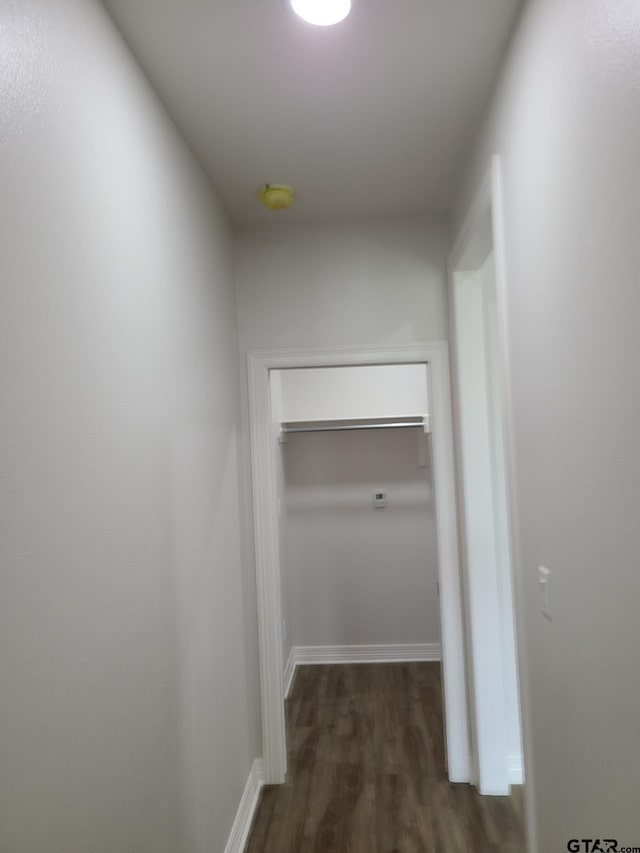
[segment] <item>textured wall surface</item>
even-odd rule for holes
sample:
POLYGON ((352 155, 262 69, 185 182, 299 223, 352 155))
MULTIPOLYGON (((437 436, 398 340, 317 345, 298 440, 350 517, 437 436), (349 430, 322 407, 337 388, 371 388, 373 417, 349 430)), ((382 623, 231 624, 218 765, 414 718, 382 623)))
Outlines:
POLYGON ((439 604, 437 594, 438 566, 433 493, 429 469, 418 467, 418 447, 416 430, 379 430, 358 432, 291 435, 284 447, 287 515, 288 561, 291 588, 293 645, 330 645, 424 643, 440 643, 439 604), (387 508, 374 509, 371 496, 379 489, 387 493, 387 508))
POLYGON ((458 223, 492 151, 503 155, 509 349, 517 488, 519 623, 523 668, 528 695, 528 771, 533 784, 539 853, 566 849, 569 838, 618 838, 621 846, 640 844, 637 791, 640 765, 640 717, 637 712, 640 689, 640 581, 638 576, 640 488, 640 336, 638 332, 640 247, 637 230, 640 219, 640 6, 631 0, 531 0, 525 8, 493 106, 460 197, 458 223), (541 564, 552 570, 552 623, 543 618, 536 571, 541 564))
POLYGON ((0 648, 0 723, 2 742, 0 848, 8 853, 204 853, 224 847, 253 757, 247 733, 237 461, 238 371, 228 226, 203 176, 131 58, 101 6, 91 0, 26 0, 0 3, 0 254, 3 260, 0 293, 0 648))
POLYGON ((327 225, 307 225, 245 228, 238 231, 235 246, 241 347, 245 349, 265 347, 338 346, 348 344, 408 343, 423 340, 440 340, 447 337, 445 267, 448 233, 441 223, 421 217, 344 222, 327 225))

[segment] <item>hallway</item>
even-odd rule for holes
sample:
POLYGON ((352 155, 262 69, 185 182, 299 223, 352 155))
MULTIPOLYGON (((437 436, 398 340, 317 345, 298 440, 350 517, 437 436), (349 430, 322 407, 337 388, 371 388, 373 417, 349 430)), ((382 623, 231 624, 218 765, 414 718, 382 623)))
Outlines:
MULTIPOLYGON (((517 823, 523 824, 527 853, 556 853, 589 838, 617 838, 619 849, 639 847, 640 452, 640 239, 640 3, 629 0, 406 0, 353 0, 351 14, 332 27, 302 21, 287 0, 6 0, 0 3, 0 624, 1 852, 13 853, 243 853, 253 825, 250 852, 521 853, 517 823), (320 367, 339 350, 343 367, 402 350, 437 353, 451 364, 434 404, 454 426, 431 431, 459 471, 421 494, 438 525, 443 501, 468 520, 465 483, 487 486, 486 467, 468 470, 469 446, 497 450, 487 428, 503 410, 508 504, 500 506, 499 532, 510 526, 512 581, 497 572, 495 529, 477 524, 483 561, 471 562, 462 524, 447 512, 447 559, 434 560, 429 590, 394 608, 386 598, 368 632, 354 636, 376 574, 408 595, 397 567, 417 553, 401 526, 378 547, 383 525, 409 506, 392 477, 369 466, 340 506, 323 483, 298 492, 296 528, 286 524, 287 505, 259 486, 280 442, 263 375, 302 351, 320 367), (290 780, 278 790, 286 751, 280 680, 296 662, 408 659, 375 646, 430 645, 426 613, 435 604, 460 629, 425 661, 442 659, 447 713, 452 709, 449 660, 457 663, 453 691, 462 697, 459 730, 498 733, 503 784, 525 778, 523 809, 474 792, 471 765, 483 768, 482 736, 447 750, 453 784, 444 779, 439 673, 433 664, 301 669, 288 711, 291 741, 290 780), (330 596, 311 598, 317 614, 338 613, 345 631, 319 632, 272 584, 289 571, 265 522, 308 548, 316 579, 337 578, 330 596), (498 713, 506 691, 488 686, 475 650, 499 647, 505 623, 484 608, 490 588, 514 614, 522 743, 498 713), (493 364, 488 390, 467 377, 484 429, 462 443, 456 294, 480 272, 495 283, 462 303, 473 334, 465 342, 493 364), (349 516, 373 529, 351 575, 340 570, 349 516), (294 204, 276 212, 261 204, 261 190, 277 180, 294 187, 294 204), (263 631, 260 600, 271 600, 277 618, 263 631), (256 398, 264 430, 251 422, 256 398), (489 236, 494 260, 479 257, 489 236), (349 578, 371 584, 362 595, 349 578)), ((516 682, 496 652, 487 657, 514 700, 516 682)), ((424 450, 414 444, 405 457, 417 480, 424 450)), ((497 508, 490 494, 477 505, 497 508)))
POLYGON ((246 853, 375 853, 522 853, 521 794, 517 788, 511 798, 479 796, 473 786, 449 784, 444 769, 442 710, 439 663, 396 663, 392 664, 327 665, 299 667, 290 699, 286 702, 289 767, 286 785, 265 788, 246 853))

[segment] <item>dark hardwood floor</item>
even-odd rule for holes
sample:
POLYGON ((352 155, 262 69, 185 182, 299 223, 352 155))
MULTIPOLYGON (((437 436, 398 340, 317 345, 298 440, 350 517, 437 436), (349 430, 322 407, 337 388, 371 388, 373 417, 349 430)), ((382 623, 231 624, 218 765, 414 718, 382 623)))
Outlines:
POLYGON ((523 852, 521 797, 517 790, 511 797, 480 797, 472 786, 450 784, 445 777, 440 670, 437 663, 312 666, 299 667, 291 697, 286 703, 289 768, 285 785, 265 787, 245 853, 519 853, 523 852))

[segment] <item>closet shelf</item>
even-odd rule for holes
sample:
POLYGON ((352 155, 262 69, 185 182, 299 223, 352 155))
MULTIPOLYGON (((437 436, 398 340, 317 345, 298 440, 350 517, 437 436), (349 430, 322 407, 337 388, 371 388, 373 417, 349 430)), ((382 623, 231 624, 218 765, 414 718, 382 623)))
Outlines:
POLYGON ((316 422, 289 422, 281 424, 281 436, 297 433, 326 432, 356 430, 405 428, 423 428, 425 433, 430 433, 430 420, 429 415, 409 415, 401 418, 371 419, 352 421, 340 420, 316 422))

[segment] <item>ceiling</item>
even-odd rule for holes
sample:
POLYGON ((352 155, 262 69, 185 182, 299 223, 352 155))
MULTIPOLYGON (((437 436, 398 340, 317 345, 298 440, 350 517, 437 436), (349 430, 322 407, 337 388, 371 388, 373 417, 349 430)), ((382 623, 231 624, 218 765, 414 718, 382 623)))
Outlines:
POLYGON ((354 0, 351 16, 334 27, 313 27, 294 16, 285 0, 103 0, 197 158, 208 173, 232 221, 239 224, 273 220, 302 221, 449 211, 455 186, 495 80, 521 0, 354 0), (263 183, 290 183, 296 190, 296 202, 287 212, 267 213, 256 196, 263 183))

